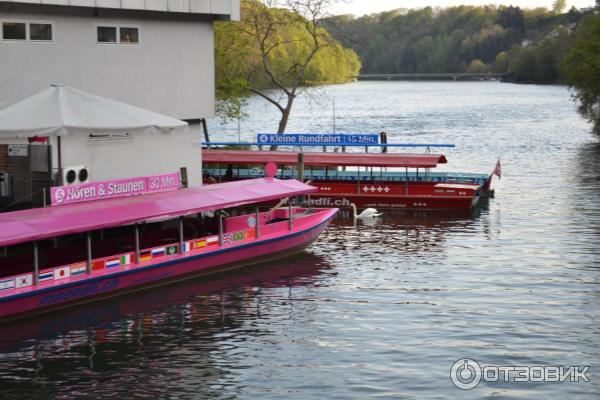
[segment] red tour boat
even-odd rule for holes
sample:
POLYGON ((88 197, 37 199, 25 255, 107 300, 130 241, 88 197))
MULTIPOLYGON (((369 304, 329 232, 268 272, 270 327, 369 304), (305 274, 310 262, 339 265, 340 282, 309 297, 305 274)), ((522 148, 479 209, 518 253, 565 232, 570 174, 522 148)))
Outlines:
MULTIPOLYGON (((450 173, 435 173, 430 170, 448 161, 443 154, 362 153, 330 153, 302 152, 304 167, 303 177, 319 190, 308 199, 310 205, 328 207, 348 206, 352 203, 359 208, 437 210, 468 210, 477 206, 480 198, 489 195, 492 175, 482 174, 450 173), (389 171, 388 168, 403 168, 405 171, 389 171)), ((270 161, 280 167, 276 175, 281 179, 296 177, 293 167, 298 165, 299 152, 285 151, 259 151, 203 149, 203 159, 205 183, 212 183, 252 178, 263 175, 263 166, 270 161)))

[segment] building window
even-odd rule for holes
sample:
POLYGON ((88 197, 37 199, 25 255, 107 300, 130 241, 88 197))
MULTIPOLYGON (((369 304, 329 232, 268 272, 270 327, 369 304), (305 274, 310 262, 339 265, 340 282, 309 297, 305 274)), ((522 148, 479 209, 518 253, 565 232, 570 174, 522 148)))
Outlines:
POLYGON ((98 26, 97 29, 97 39, 98 43, 127 44, 139 44, 139 28, 131 27, 120 27, 98 26))
POLYGON ((98 27, 97 28, 97 39, 99 43, 116 43, 117 41, 117 28, 115 27, 108 27, 100 26, 98 27))
POLYGON ((52 23, 36 22, 6 21, 1 22, 2 33, 0 39, 11 41, 20 41, 27 42, 25 41, 38 42, 52 42, 53 38, 53 27, 52 23))
POLYGON ((2 22, 3 40, 21 40, 25 41, 27 39, 26 34, 26 23, 16 22, 2 22))
POLYGON ((30 41, 52 41, 52 24, 34 23, 29 23, 30 41))

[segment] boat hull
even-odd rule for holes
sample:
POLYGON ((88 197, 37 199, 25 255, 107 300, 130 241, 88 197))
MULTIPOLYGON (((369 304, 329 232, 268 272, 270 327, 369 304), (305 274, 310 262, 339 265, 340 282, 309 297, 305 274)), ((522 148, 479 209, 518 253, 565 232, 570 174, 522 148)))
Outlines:
POLYGON ((347 194, 342 194, 324 195, 319 193, 310 196, 309 205, 317 207, 348 207, 351 203, 355 204, 358 209, 373 208, 380 210, 390 210, 394 209, 403 210, 469 210, 477 206, 480 199, 478 196, 468 197, 400 196, 355 195, 347 194))
POLYGON ((0 298, 0 321, 3 322, 44 312, 53 309, 61 308, 114 296, 125 292, 129 292, 166 284, 198 276, 211 274, 278 258, 302 251, 320 235, 339 211, 333 209, 312 225, 273 238, 259 239, 253 242, 232 246, 226 246, 207 253, 181 258, 174 258, 145 267, 141 266, 133 269, 49 287, 39 289, 0 298))

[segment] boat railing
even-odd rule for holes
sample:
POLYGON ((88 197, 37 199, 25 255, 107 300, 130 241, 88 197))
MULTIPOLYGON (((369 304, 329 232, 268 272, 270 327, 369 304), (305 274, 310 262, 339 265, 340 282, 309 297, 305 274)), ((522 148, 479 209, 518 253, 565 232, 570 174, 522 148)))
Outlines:
MULTIPOLYGON (((372 171, 361 171, 360 174, 355 170, 345 171, 339 171, 332 169, 327 171, 321 170, 316 170, 312 171, 309 169, 304 171, 304 178, 316 181, 323 180, 346 180, 350 181, 363 180, 374 180, 390 182, 403 182, 407 180, 410 182, 439 182, 462 183, 482 184, 486 182, 489 176, 487 174, 465 173, 439 172, 416 172, 390 171, 380 172, 377 168, 372 171)), ((258 173, 252 169, 240 168, 234 170, 234 176, 241 178, 255 178, 264 175, 262 172, 258 173)), ((296 178, 296 172, 291 170, 283 170, 278 173, 277 178, 284 179, 296 178)), ((214 175, 218 175, 218 169, 206 169, 207 172, 214 175)))

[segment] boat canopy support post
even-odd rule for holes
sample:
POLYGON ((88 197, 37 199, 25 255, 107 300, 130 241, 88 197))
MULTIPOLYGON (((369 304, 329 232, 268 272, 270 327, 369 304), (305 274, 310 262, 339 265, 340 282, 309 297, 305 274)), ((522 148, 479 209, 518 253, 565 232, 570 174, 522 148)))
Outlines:
POLYGON ((184 217, 180 215, 179 220, 179 254, 184 254, 184 217))
POLYGON ((134 228, 135 234, 135 263, 138 264, 140 263, 140 240, 139 223, 135 223, 135 230, 134 228))
POLYGON ((255 230, 256 234, 255 235, 258 240, 260 237, 260 210, 259 206, 256 206, 256 225, 255 230))
POLYGON ((292 199, 290 198, 288 198, 289 220, 289 230, 292 231, 293 229, 293 216, 292 199))
POLYGON ((405 167, 405 195, 408 195, 408 167, 405 167))
POLYGON ((39 258, 38 245, 37 241, 33 241, 33 247, 34 267, 34 272, 33 283, 34 285, 38 285, 39 281, 39 258))
POLYGON ((87 263, 86 270, 87 274, 91 274, 92 270, 92 244, 91 233, 87 231, 86 235, 87 251, 87 263))
POLYGON ((224 233, 223 224, 223 217, 222 212, 220 209, 218 212, 218 232, 219 246, 223 246, 224 242, 223 233, 224 233))

